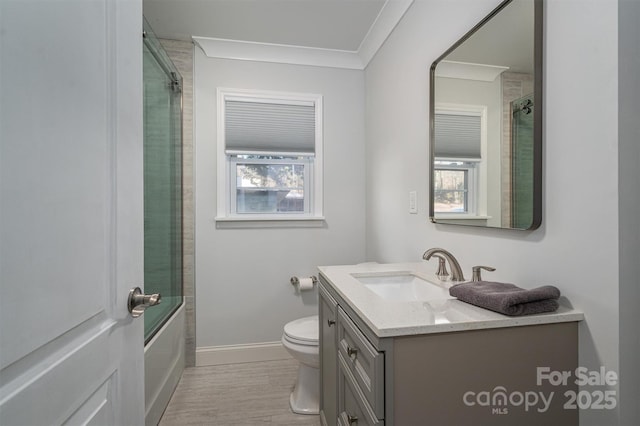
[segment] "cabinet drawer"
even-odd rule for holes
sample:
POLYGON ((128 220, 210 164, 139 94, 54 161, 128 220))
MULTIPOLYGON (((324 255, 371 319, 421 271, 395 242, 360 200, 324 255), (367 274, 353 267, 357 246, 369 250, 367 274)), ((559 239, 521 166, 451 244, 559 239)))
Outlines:
POLYGON ((347 362, 341 354, 338 354, 339 363, 338 384, 338 426, 384 426, 384 420, 379 420, 366 400, 359 386, 356 384, 347 362))
POLYGON ((376 350, 342 309, 338 306, 338 351, 342 356, 345 364, 373 410, 377 418, 384 418, 384 354, 376 350))

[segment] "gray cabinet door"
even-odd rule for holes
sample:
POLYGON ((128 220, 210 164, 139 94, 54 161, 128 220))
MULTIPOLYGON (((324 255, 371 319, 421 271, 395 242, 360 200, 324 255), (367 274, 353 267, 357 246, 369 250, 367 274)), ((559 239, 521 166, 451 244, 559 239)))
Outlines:
POLYGON ((337 309, 337 303, 322 286, 319 286, 319 293, 320 297, 319 312, 320 334, 319 338, 320 350, 320 368, 321 378, 320 415, 322 423, 327 426, 336 426, 337 422, 337 397, 336 393, 337 385, 337 335, 336 331, 337 309))

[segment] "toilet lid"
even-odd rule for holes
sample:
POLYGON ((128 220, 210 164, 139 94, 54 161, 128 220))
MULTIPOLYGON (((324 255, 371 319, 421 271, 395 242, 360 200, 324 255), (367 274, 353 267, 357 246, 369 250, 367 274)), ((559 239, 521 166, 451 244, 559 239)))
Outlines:
POLYGON ((313 342, 317 343, 319 338, 319 327, 318 316, 316 315, 295 320, 288 323, 284 326, 284 332, 287 337, 304 342, 313 342))

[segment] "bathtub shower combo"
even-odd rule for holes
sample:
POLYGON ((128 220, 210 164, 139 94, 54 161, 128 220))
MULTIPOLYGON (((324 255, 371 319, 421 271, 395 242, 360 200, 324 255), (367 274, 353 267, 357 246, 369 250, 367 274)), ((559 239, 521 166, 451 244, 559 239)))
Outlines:
POLYGON ((144 278, 146 294, 161 293, 161 303, 144 311, 145 371, 145 404, 147 424, 157 424, 184 368, 184 322, 182 264, 182 77, 145 19, 143 37, 144 137, 144 278))

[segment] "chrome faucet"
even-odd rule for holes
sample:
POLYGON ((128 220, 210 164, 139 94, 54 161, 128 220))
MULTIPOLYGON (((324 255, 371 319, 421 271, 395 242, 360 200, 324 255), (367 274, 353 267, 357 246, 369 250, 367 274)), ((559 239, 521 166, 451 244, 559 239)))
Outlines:
POLYGON ((423 260, 429 260, 433 256, 445 258, 448 262, 450 266, 451 270, 451 281, 461 282, 465 280, 463 272, 458 262, 454 256, 449 252, 441 248, 433 248, 426 251, 423 255, 423 260))

